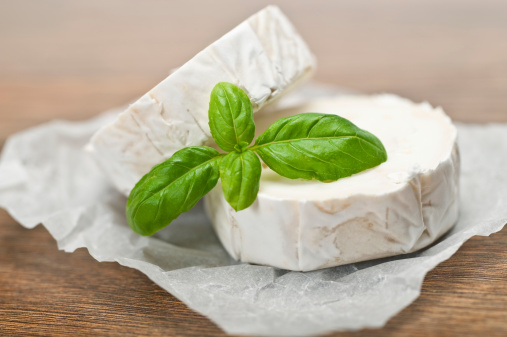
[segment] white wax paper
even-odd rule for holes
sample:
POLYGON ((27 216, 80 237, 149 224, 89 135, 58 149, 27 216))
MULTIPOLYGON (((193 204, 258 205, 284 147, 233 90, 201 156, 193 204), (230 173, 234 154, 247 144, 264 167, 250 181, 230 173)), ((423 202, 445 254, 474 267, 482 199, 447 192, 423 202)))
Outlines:
POLYGON ((124 217, 126 199, 112 187, 89 156, 81 150, 95 130, 112 120, 118 111, 113 111, 84 122, 54 121, 11 136, 6 142, 0 161, 0 205, 25 227, 32 228, 41 222, 57 241, 60 249, 70 252, 84 246, 97 261, 115 261, 123 265, 140 270, 156 283, 198 312, 208 317, 228 333, 290 336, 314 335, 332 331, 382 327, 387 321, 417 298, 426 273, 453 254, 469 238, 475 235, 487 236, 501 229, 507 221, 507 125, 474 125, 458 124, 459 142, 462 159, 461 188, 461 210, 459 222, 444 238, 431 247, 412 254, 303 273, 280 270, 276 268, 237 263, 228 256, 217 239, 200 205, 182 216, 170 226, 153 237, 141 237, 130 230, 124 217))

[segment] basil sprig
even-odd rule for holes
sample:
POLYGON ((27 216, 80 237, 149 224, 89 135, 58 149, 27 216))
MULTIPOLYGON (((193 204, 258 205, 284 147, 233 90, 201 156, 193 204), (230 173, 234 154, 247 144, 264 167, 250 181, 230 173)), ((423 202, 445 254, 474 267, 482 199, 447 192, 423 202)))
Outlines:
POLYGON ((164 162, 153 167, 135 186, 129 196, 126 208, 127 221, 134 231, 142 235, 150 235, 167 226, 182 213, 189 210, 221 180, 224 197, 234 210, 239 211, 249 207, 256 199, 259 187, 262 168, 258 155, 266 165, 282 176, 293 179, 315 179, 325 182, 337 180, 376 166, 387 160, 387 153, 379 139, 372 134, 359 128, 349 121, 336 115, 317 113, 305 113, 279 119, 257 138, 253 146, 248 147, 254 137, 255 127, 251 102, 245 92, 231 83, 221 82, 214 87, 211 94, 209 108, 209 124, 212 136, 218 146, 227 153, 221 153, 211 147, 201 146, 188 147, 176 152, 173 156, 164 162))

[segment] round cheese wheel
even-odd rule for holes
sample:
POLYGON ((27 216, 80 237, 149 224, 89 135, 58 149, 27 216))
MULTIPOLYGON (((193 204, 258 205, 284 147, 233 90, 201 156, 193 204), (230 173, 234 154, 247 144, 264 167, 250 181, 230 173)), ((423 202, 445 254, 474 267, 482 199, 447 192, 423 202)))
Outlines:
POLYGON ((450 229, 458 217, 459 154, 456 142, 457 130, 441 108, 433 108, 427 103, 416 104, 393 95, 364 96, 350 95, 315 100, 290 108, 256 117, 256 127, 259 134, 278 118, 305 112, 318 112, 339 115, 377 136, 387 149, 388 161, 376 167, 334 182, 324 183, 317 181, 293 180, 282 177, 265 166, 263 170, 257 199, 251 207, 238 212, 234 211, 224 199, 220 184, 205 198, 205 205, 217 234, 225 248, 235 259, 256 264, 267 265, 290 270, 307 271, 412 252, 428 246, 450 229))

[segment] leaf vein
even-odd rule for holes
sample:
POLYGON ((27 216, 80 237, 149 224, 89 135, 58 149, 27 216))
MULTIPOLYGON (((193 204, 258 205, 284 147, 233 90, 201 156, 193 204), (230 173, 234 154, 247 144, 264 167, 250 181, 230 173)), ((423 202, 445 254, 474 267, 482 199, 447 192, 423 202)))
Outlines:
POLYGON ((232 108, 227 91, 225 88, 223 88, 226 99, 229 107, 229 111, 231 115, 232 123, 234 129, 234 133, 236 140, 236 144, 240 143, 239 142, 237 131, 235 123, 235 119, 232 110, 232 108))
POLYGON ((293 144, 289 144, 290 146, 300 153, 309 157, 315 158, 314 159, 333 166, 346 170, 347 170, 351 168, 346 168, 338 165, 334 163, 326 161, 318 157, 317 157, 310 152, 296 147, 293 144))
MULTIPOLYGON (((274 154, 273 151, 268 150, 270 153, 271 151, 271 156, 278 159, 279 161, 292 168, 296 171, 298 171, 311 172, 316 173, 316 172, 312 170, 308 170, 297 168, 287 162, 283 160, 277 155, 274 154)), ((261 152, 262 154, 262 151, 261 152)))
POLYGON ((313 128, 326 116, 322 116, 318 118, 315 123, 311 126, 310 130, 309 130, 306 138, 309 138, 310 135, 312 130, 313 130, 313 128))
POLYGON ((362 163, 367 164, 369 164, 368 163, 354 156, 349 153, 344 151, 341 149, 335 144, 330 140, 329 139, 329 143, 334 147, 340 152, 351 157, 352 158, 362 163))

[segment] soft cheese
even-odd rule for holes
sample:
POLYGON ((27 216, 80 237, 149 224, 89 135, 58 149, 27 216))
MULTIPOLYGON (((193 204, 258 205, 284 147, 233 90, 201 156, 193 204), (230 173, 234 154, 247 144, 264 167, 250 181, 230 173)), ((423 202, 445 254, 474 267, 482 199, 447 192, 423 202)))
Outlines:
POLYGON ((110 179, 121 192, 128 194, 138 180, 154 166, 168 158, 175 152, 183 147, 207 144, 211 137, 208 125, 208 107, 211 90, 220 81, 235 83, 246 92, 253 104, 255 112, 307 77, 315 67, 315 60, 305 43, 288 20, 276 6, 269 6, 257 13, 206 48, 152 89, 122 113, 114 123, 98 131, 87 146, 87 150, 91 152, 110 179))
POLYGON ((458 191, 459 157, 456 142, 456 130, 449 119, 440 108, 434 109, 428 103, 416 104, 393 95, 375 96, 343 96, 312 101, 302 105, 266 115, 256 121, 257 129, 260 133, 278 118, 304 112, 317 112, 337 114, 350 120, 358 126, 373 133, 382 141, 388 154, 388 160, 379 166, 361 173, 326 184, 316 181, 289 180, 278 175, 267 168, 263 169, 258 197, 253 206, 236 213, 224 199, 219 185, 206 198, 206 208, 222 244, 234 258, 246 262, 273 266, 285 269, 306 271, 412 252, 432 243, 452 227, 458 216, 458 191))

